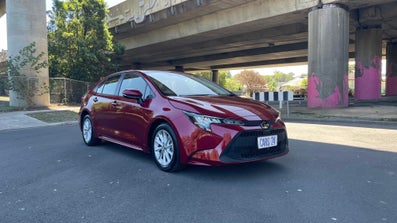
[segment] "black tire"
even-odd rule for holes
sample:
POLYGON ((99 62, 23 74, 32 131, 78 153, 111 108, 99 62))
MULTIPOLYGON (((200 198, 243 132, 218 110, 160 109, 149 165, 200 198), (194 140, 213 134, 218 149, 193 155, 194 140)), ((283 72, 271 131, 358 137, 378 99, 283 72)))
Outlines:
POLYGON ((95 136, 94 132, 93 123, 91 116, 87 114, 87 115, 84 116, 81 127, 81 130, 84 143, 89 146, 94 146, 99 144, 100 141, 101 140, 96 137, 95 136))
POLYGON ((170 125, 165 123, 158 125, 152 136, 152 152, 154 160, 159 169, 168 172, 174 172, 179 170, 183 168, 180 162, 180 151, 175 133, 170 125))

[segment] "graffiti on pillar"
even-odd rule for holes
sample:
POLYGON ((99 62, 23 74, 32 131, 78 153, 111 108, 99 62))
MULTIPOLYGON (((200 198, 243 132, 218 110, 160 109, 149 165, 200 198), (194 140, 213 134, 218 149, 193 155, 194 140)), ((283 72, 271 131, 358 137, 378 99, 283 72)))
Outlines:
POLYGON ((337 108, 341 106, 346 107, 348 104, 348 99, 347 95, 348 89, 348 74, 344 75, 343 80, 343 87, 342 92, 336 83, 334 87, 328 86, 319 78, 319 76, 314 73, 309 76, 308 83, 308 107, 333 108, 337 108))
POLYGON ((361 77, 365 74, 368 74, 377 75, 381 68, 381 57, 379 56, 374 56, 374 57, 371 61, 367 62, 359 61, 356 63, 356 70, 355 77, 357 78, 361 77))
POLYGON ((369 63, 364 63, 361 61, 356 62, 355 86, 355 99, 379 99, 381 96, 381 56, 375 56, 369 63))

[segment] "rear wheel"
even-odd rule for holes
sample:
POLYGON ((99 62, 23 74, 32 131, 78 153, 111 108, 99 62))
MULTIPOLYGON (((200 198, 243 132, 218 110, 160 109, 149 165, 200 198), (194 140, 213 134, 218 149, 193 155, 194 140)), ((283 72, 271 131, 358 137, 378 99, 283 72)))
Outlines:
POLYGON ((180 151, 177 142, 175 134, 173 130, 169 125, 164 123, 158 126, 154 132, 152 139, 152 152, 156 165, 162 170, 167 172, 171 172, 176 171, 182 168, 179 157, 180 151))
POLYGON ((99 139, 95 137, 94 132, 93 124, 90 114, 89 116, 88 114, 84 116, 82 125, 82 129, 81 129, 84 142, 89 146, 93 146, 98 144, 100 141, 99 139))

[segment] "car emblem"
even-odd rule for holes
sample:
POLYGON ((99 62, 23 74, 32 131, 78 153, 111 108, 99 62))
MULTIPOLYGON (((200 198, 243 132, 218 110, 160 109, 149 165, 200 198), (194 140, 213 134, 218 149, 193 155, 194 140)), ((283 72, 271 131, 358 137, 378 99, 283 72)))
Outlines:
POLYGON ((270 128, 270 124, 268 122, 264 121, 260 123, 260 127, 263 129, 269 129, 270 128))

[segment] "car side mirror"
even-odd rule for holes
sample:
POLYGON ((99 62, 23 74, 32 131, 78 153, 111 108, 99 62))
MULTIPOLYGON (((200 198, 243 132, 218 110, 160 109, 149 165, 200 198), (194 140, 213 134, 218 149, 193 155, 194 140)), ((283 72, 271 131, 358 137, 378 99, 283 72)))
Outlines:
POLYGON ((131 90, 127 89, 122 92, 123 96, 123 97, 131 99, 135 99, 140 105, 143 101, 142 96, 143 96, 141 92, 138 90, 131 90))

